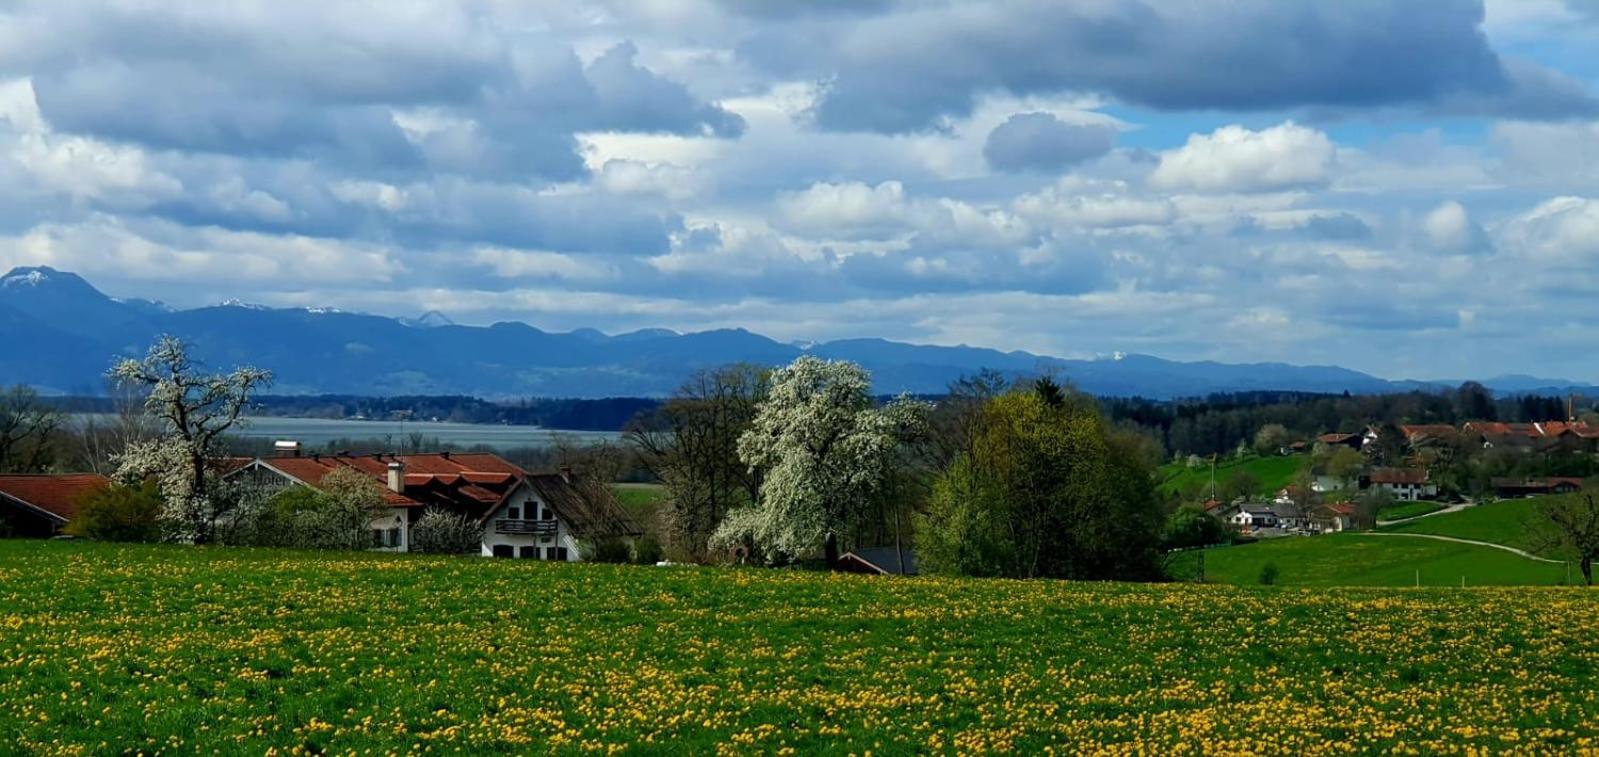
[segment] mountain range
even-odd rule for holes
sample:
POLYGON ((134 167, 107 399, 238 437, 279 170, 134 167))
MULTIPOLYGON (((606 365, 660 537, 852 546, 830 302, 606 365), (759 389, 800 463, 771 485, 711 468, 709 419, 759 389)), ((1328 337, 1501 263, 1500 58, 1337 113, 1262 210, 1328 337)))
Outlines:
MULTIPOLYGON (((218 369, 245 363, 274 371, 274 394, 451 394, 495 398, 518 396, 575 397, 658 396, 670 393, 693 370, 736 362, 782 365, 803 354, 855 361, 872 371, 878 392, 940 393, 952 379, 986 368, 1013 374, 1051 372, 1094 394, 1162 399, 1254 390, 1372 393, 1454 385, 1459 382, 1391 381, 1340 367, 1171 361, 1144 355, 1078 360, 970 347, 925 346, 866 338, 789 345, 739 328, 686 333, 654 328, 611 336, 590 328, 555 334, 515 321, 482 326, 458 325, 436 310, 408 320, 325 309, 271 308, 234 302, 179 311, 151 301, 111 299, 78 275, 45 267, 19 267, 0 277, 0 384, 28 383, 48 393, 99 394, 106 369, 119 357, 141 355, 158 334, 172 334, 190 342, 199 358, 218 369)), ((1591 386, 1525 376, 1508 376, 1483 382, 1498 391, 1553 393, 1593 390, 1591 386)))

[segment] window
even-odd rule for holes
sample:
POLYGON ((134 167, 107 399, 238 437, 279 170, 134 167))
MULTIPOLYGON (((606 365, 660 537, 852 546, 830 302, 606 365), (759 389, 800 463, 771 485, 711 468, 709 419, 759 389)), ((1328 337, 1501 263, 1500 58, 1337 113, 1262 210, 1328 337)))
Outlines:
POLYGON ((510 558, 514 557, 514 549, 512 545, 504 544, 493 545, 492 552, 493 557, 498 558, 510 558))
POLYGON ((544 520, 550 520, 554 518, 553 514, 550 509, 546 508, 542 508, 540 517, 544 520))
POLYGON ((519 557, 525 559, 539 559, 539 548, 534 546, 522 546, 519 550, 519 557))
POLYGON ((566 561, 568 558, 568 550, 564 547, 558 547, 550 549, 554 554, 553 559, 561 561, 566 561))
POLYGON ((515 520, 521 518, 521 511, 520 507, 507 507, 506 517, 509 519, 515 520))
POLYGON ((387 546, 393 548, 397 548, 401 546, 402 538, 402 528, 395 527, 388 530, 388 542, 387 546))
POLYGON ((376 548, 380 548, 384 546, 384 531, 381 529, 371 529, 370 533, 371 537, 371 547, 376 548))

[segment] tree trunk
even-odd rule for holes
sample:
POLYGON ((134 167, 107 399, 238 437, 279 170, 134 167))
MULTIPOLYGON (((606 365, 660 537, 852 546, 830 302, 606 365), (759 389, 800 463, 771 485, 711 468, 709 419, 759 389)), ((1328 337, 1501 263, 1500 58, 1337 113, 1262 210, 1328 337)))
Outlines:
POLYGON ((826 567, 830 570, 836 569, 839 556, 837 537, 835 533, 830 531, 826 535, 824 543, 824 556, 826 567))
POLYGON ((1590 556, 1583 556, 1580 561, 1580 568, 1587 586, 1593 586, 1593 558, 1590 556))

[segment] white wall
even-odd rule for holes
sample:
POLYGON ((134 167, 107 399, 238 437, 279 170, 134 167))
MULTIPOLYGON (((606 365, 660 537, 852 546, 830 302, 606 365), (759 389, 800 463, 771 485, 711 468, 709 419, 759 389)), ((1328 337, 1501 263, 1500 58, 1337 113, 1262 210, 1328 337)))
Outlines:
POLYGON ((540 510, 548 507, 527 485, 521 485, 513 493, 506 503, 491 514, 485 525, 481 555, 492 558, 495 546, 511 546, 519 559, 524 547, 536 547, 539 551, 539 559, 544 559, 548 549, 562 547, 566 548, 568 561, 579 561, 578 545, 567 524, 561 521, 551 509, 551 518, 557 520, 557 533, 552 537, 517 534, 498 534, 495 529, 495 520, 510 519, 506 513, 511 507, 520 508, 520 520, 542 520, 540 510))
POLYGON ((394 528, 400 528, 399 546, 395 547, 378 547, 374 551, 405 552, 409 551, 409 523, 408 510, 404 508, 387 508, 380 514, 372 518, 369 525, 369 529, 387 531, 394 528))

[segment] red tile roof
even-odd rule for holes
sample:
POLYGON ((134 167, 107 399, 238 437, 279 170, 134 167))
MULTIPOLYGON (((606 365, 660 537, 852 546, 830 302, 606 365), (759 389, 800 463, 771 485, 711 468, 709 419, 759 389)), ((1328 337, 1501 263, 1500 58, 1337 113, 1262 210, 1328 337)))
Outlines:
POLYGON ((352 469, 372 478, 384 487, 386 502, 392 507, 421 507, 432 504, 460 506, 475 511, 495 505, 502 500, 526 473, 516 466, 493 454, 481 453, 460 454, 438 453, 430 454, 315 455, 296 457, 279 457, 262 459, 263 464, 308 485, 317 486, 326 475, 341 468, 352 469), (387 487, 389 463, 398 462, 404 466, 403 493, 393 491, 387 487))
POLYGON ((103 476, 92 474, 71 474, 59 475, 35 474, 31 475, 0 475, 0 495, 48 513, 64 521, 70 520, 75 514, 79 497, 94 489, 109 486, 109 480, 103 476))

